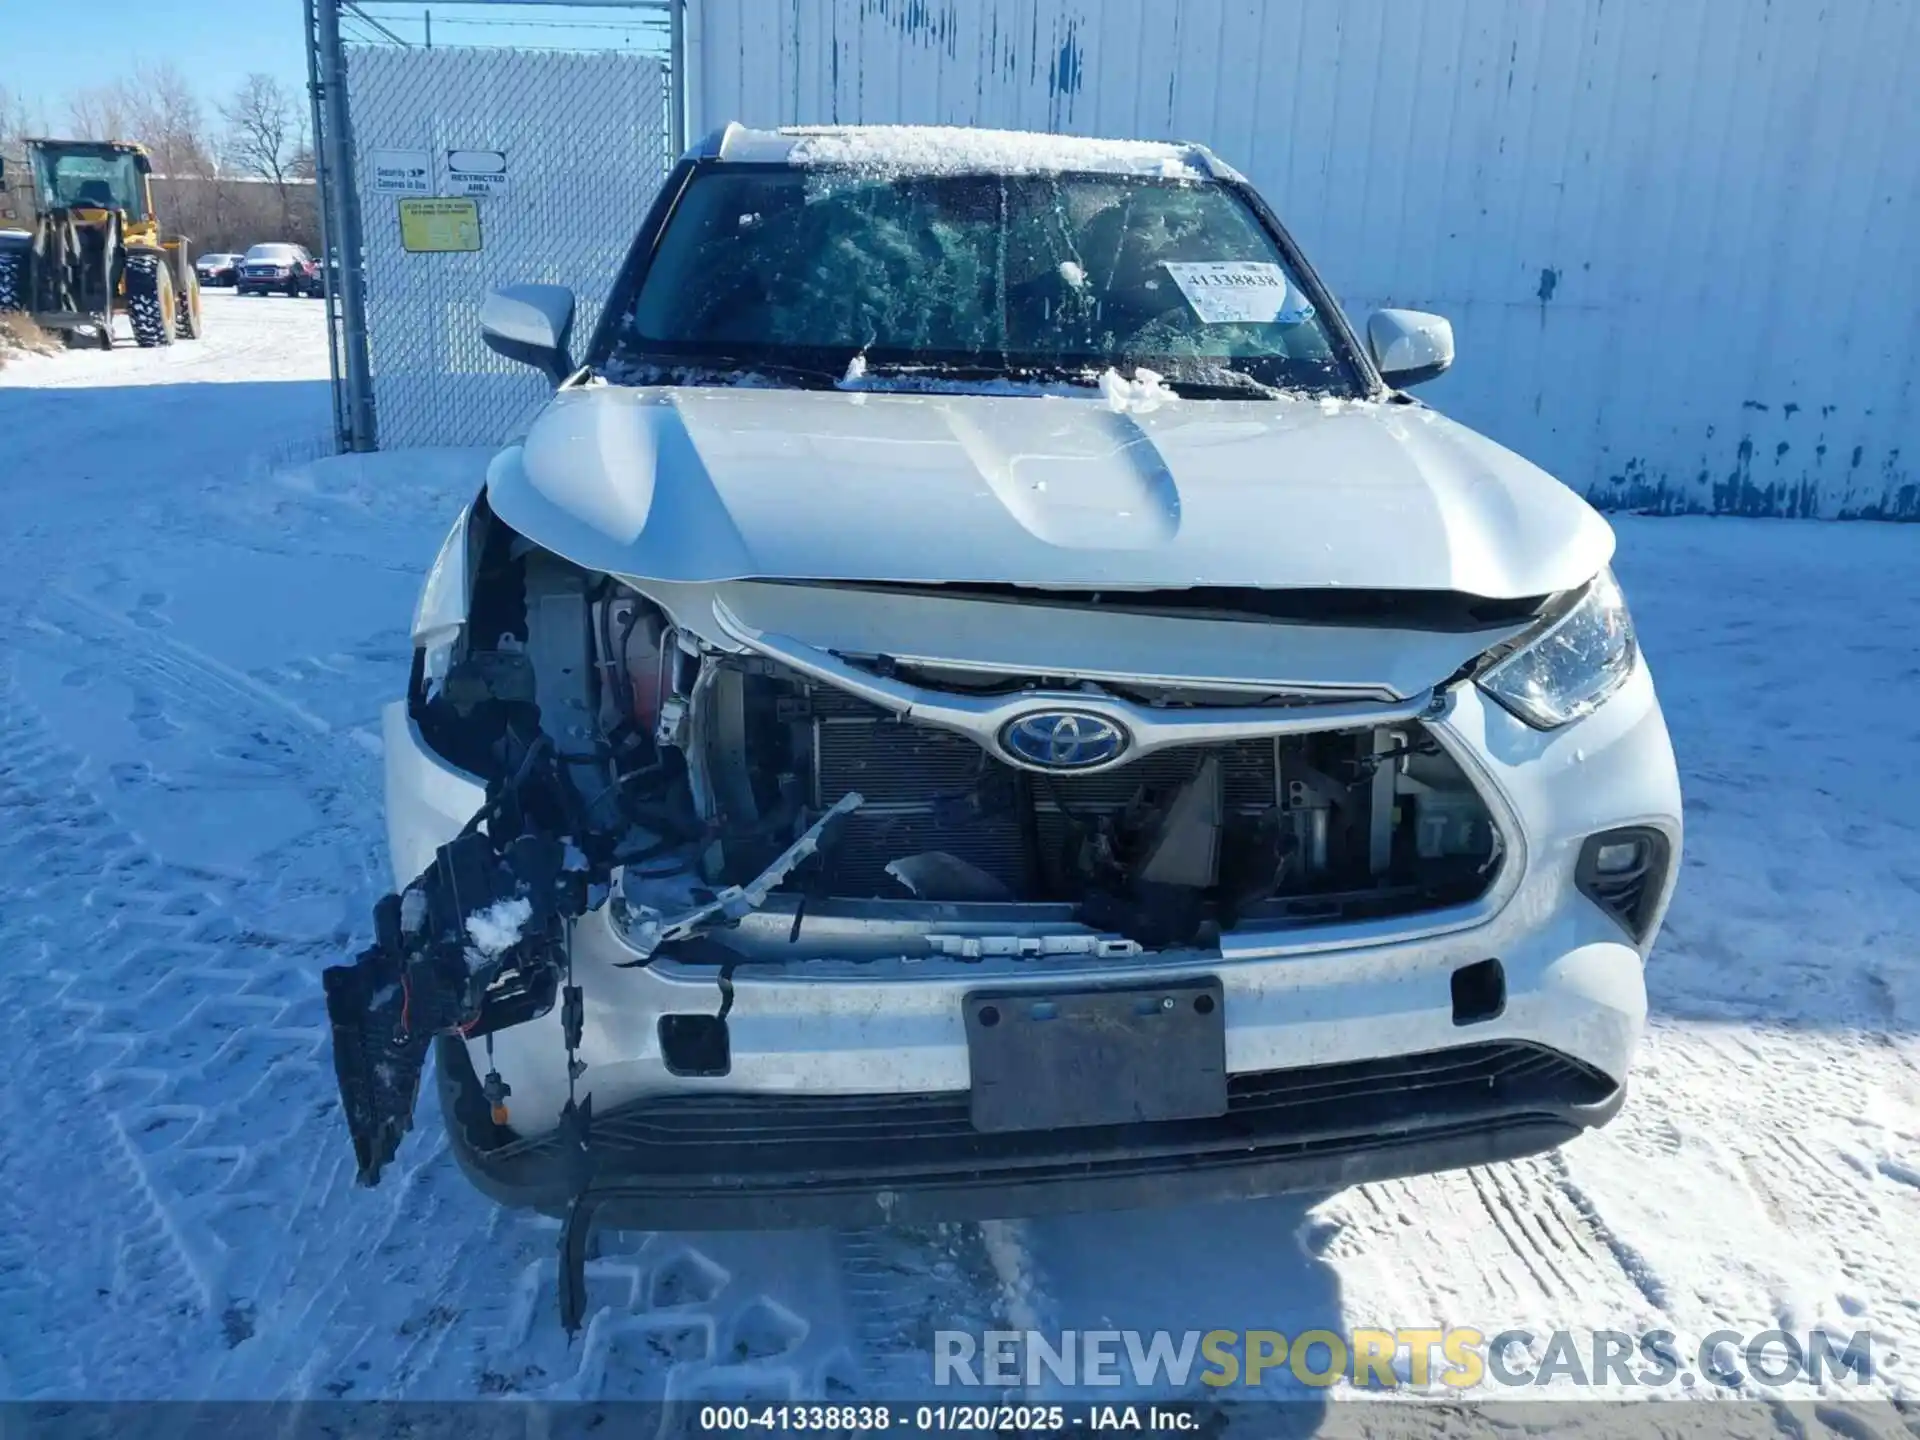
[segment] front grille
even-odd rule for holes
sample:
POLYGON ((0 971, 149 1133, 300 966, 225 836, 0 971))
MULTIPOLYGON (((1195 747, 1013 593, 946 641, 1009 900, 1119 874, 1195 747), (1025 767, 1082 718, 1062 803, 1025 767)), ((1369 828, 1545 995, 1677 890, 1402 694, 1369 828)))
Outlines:
POLYGON ((837 693, 816 690, 813 708, 814 804, 823 809, 856 789, 867 803, 851 817, 831 855, 833 885, 846 890, 868 893, 901 893, 884 872, 888 862, 923 851, 942 850, 971 862, 1018 892, 1038 873, 1053 887, 1065 882, 1062 858, 1077 828, 1074 818, 1120 811, 1143 791, 1167 795, 1194 776, 1208 755, 1221 759, 1226 802, 1231 812, 1255 814, 1278 803, 1278 748, 1273 739, 1171 748, 1095 774, 1034 775, 1007 766, 965 735, 906 723, 837 693))
MULTIPOLYGON (((810 1096, 683 1094, 636 1102, 594 1117, 602 1179, 615 1185, 630 1177, 670 1186, 673 1175, 701 1184, 723 1176, 738 1184, 825 1184, 854 1179, 873 1185, 933 1184, 963 1174, 975 1182, 1031 1175, 1070 1165, 1189 1163, 1198 1157, 1307 1154, 1480 1124, 1558 1118, 1608 1101, 1618 1089, 1612 1079, 1571 1057, 1527 1042, 1503 1041, 1386 1059, 1233 1076, 1227 1114, 1213 1119, 986 1135, 973 1130, 967 1092, 902 1095, 810 1096)), ((514 1157, 539 1155, 559 1142, 547 1139, 514 1147, 514 1157)))

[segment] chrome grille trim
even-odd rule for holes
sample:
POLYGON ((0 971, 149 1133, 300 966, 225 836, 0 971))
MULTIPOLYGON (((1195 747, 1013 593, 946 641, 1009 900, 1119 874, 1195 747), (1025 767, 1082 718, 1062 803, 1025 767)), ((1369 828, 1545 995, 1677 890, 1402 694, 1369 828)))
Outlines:
POLYGON ((732 641, 822 684, 841 690, 903 719, 965 735, 1004 763, 1029 772, 1051 773, 1008 750, 1001 742, 1001 732, 1012 719, 1035 709, 1071 709, 1099 715, 1127 729, 1132 744, 1112 761, 1077 772, 1086 775, 1125 766, 1157 751, 1175 747, 1370 728, 1417 720, 1445 702, 1431 689, 1395 702, 1341 702, 1280 707, 1197 707, 1175 710, 1152 707, 1095 692, 1031 690, 1011 695, 972 696, 933 690, 869 673, 829 653, 784 636, 745 626, 717 596, 712 603, 715 621, 732 641))

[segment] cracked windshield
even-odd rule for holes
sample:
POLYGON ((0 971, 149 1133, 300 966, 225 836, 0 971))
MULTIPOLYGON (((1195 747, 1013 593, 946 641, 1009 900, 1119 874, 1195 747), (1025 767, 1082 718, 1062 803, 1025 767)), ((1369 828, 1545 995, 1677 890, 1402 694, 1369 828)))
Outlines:
POLYGON ((836 380, 854 356, 861 371, 1090 380, 1104 369, 1150 368, 1179 384, 1347 393, 1352 383, 1305 288, 1248 205, 1224 184, 1123 175, 875 176, 855 170, 742 169, 694 178, 663 238, 613 355, 612 378, 641 378, 649 368, 806 366, 836 380))

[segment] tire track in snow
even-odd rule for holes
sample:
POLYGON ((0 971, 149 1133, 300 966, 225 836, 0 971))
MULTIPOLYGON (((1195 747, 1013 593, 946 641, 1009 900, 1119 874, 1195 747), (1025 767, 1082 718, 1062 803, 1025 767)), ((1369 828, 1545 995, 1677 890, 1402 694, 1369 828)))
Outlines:
POLYGON ((1649 1262, 1615 1236, 1599 1205, 1565 1170, 1563 1151, 1521 1160, 1366 1185, 1333 1195, 1315 1213, 1329 1233, 1322 1254, 1339 1275, 1342 1313, 1353 1325, 1469 1325, 1491 1334, 1503 1330, 1643 1330, 1665 1322, 1666 1288, 1649 1262))
POLYGON ((859 1344, 860 1392, 869 1395, 919 1397, 933 1393, 935 1334, 945 1328, 978 1335, 987 1330, 1030 1327, 1007 1301, 1006 1272, 1010 1257, 1004 1245, 997 1256, 988 1237, 1007 1222, 880 1227, 841 1232, 834 1238, 840 1274, 859 1344))
POLYGON ((102 1027, 103 1010, 72 999, 70 991, 85 972, 123 973, 165 943, 192 946, 193 917, 170 913, 159 865, 124 833, 76 779, 78 760, 64 754, 21 703, 10 676, 0 676, 0 801, 13 822, 0 846, 10 898, 0 929, 0 1006, 11 1074, 0 1092, 0 1128, 11 1140, 0 1152, 0 1192, 8 1197, 0 1259, 0 1331, 14 1386, 22 1396, 95 1393, 104 1374, 169 1375, 169 1334, 205 1330, 213 1289, 205 1265, 190 1249, 139 1159, 136 1143, 97 1098, 117 1062, 138 1041, 102 1027))
MULTIPOLYGON (((1732 1182, 1703 1200, 1743 1242, 1716 1259, 1710 1282, 1697 1281, 1682 1318, 1696 1325, 1726 1324, 1731 1328, 1833 1329, 1842 1340, 1857 1329, 1874 1333, 1876 1356, 1920 1354, 1920 1322, 1909 1287, 1913 1259, 1903 1239, 1920 1215, 1920 1194, 1888 1172, 1920 1153, 1920 1125, 1905 1081, 1916 1049, 1913 1040, 1866 1033, 1667 1024, 1650 1031, 1647 1057, 1658 1074, 1660 1119, 1732 1182)), ((1657 1213, 1645 1214, 1641 1195, 1610 1199, 1633 1223, 1627 1242, 1647 1252, 1672 1241, 1657 1213)), ((1645 1123, 1630 1105, 1619 1140, 1631 1144, 1645 1123)))
MULTIPOLYGON (((310 1311, 328 1295, 356 1235, 399 1207, 351 1205, 351 1163, 326 1058, 327 1033, 317 971, 350 947, 347 935, 275 935, 274 911, 287 883, 272 873, 320 840, 355 837, 361 862, 331 880, 342 905, 376 885, 380 871, 370 756, 308 722, 301 745, 277 739, 300 708, 281 703, 262 686, 171 641, 69 595, 35 623, 109 661, 108 669, 133 686, 135 708, 180 718, 215 745, 240 731, 275 782, 290 783, 312 800, 321 821, 263 856, 263 876, 198 877, 166 865, 122 832, 117 847, 140 854, 149 889, 114 901, 133 948, 115 965, 108 954, 70 975, 59 1000, 110 1045, 92 1078, 91 1100, 110 1139, 89 1149, 121 1159, 123 1176, 86 1176, 80 1193, 145 1196, 147 1227, 170 1239, 196 1283, 199 1311, 218 1314, 219 1342, 196 1347, 215 1356, 253 1340, 263 1311, 285 1294, 310 1311), (287 1283, 277 1292, 258 1283, 270 1275, 287 1283)), ((136 1387, 164 1376, 168 1394, 192 1389, 191 1373, 247 1375, 252 1366, 120 1365, 136 1387)), ((119 1376, 108 1361, 88 1366, 92 1393, 113 1392, 119 1376)), ((93 902, 93 893, 42 896, 68 912, 93 902)), ((91 795, 75 785, 68 802, 108 821, 91 795)), ((324 1347, 299 1363, 323 1368, 324 1347)), ((272 1367, 284 1380, 300 1371, 272 1367)))

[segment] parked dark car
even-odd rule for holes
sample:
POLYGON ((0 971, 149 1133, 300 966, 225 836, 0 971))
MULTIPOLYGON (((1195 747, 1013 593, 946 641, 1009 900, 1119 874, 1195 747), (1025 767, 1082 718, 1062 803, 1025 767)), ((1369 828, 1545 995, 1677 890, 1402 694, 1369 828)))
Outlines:
POLYGON ((202 286, 233 286, 237 284, 240 268, 243 258, 240 254, 217 252, 201 256, 194 264, 202 286))
POLYGON ((296 297, 308 293, 309 286, 318 284, 318 266, 305 247, 284 243, 265 243, 252 246, 246 253, 241 263, 236 287, 240 295, 280 293, 296 297))

